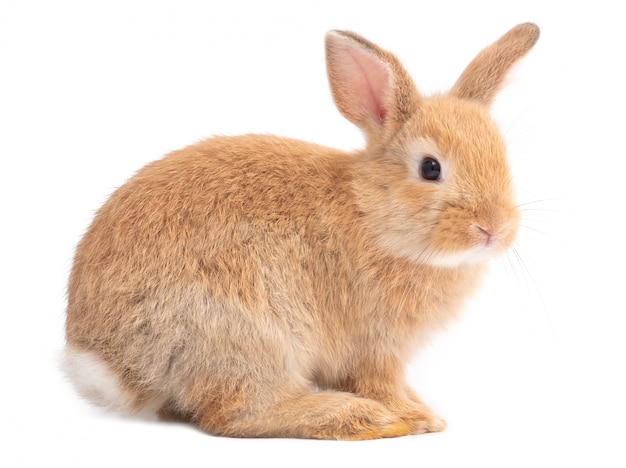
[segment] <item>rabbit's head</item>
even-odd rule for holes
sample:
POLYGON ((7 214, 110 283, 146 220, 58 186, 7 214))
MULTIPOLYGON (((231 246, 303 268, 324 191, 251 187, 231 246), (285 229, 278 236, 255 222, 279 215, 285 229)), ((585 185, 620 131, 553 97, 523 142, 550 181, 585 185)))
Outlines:
POLYGON ((508 249, 513 242, 519 226, 519 213, 516 207, 504 142, 497 127, 489 115, 489 107, 512 65, 527 53, 537 40, 539 31, 535 24, 520 24, 482 51, 467 67, 448 93, 427 97, 421 95, 396 57, 353 33, 332 31, 326 37, 327 65, 332 94, 341 113, 364 132, 368 144, 357 162, 355 185, 359 208, 370 232, 374 235, 379 246, 394 255, 432 266, 451 267, 484 261, 508 249))

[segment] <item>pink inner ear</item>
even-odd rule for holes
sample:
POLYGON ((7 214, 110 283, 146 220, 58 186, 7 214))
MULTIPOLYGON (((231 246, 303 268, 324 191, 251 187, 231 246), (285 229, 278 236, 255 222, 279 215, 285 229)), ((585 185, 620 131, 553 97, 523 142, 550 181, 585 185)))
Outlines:
POLYGON ((380 124, 384 123, 388 110, 386 104, 388 98, 387 94, 390 83, 390 73, 386 65, 377 58, 368 52, 352 48, 348 48, 347 52, 353 63, 347 65, 346 69, 354 98, 366 113, 369 118, 374 120, 380 124))

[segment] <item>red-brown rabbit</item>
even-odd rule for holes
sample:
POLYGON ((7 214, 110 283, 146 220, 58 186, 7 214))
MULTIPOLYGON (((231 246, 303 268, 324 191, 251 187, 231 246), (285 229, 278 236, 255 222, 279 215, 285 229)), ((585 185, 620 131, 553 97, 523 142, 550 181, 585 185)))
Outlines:
POLYGON ((143 168, 105 202, 78 246, 69 283, 66 331, 66 368, 82 395, 108 407, 133 412, 149 408, 166 417, 188 420, 211 434, 240 437, 291 437, 333 439, 369 439, 444 430, 445 424, 407 386, 403 369, 416 349, 433 330, 448 322, 478 285, 486 263, 512 246, 519 222, 503 140, 489 115, 489 107, 511 66, 531 49, 540 34, 535 24, 519 24, 472 60, 448 94, 422 97, 396 57, 352 32, 332 31, 326 37, 327 68, 332 94, 340 112, 365 133, 366 149, 351 153, 281 137, 254 135, 212 138, 173 153, 143 168))

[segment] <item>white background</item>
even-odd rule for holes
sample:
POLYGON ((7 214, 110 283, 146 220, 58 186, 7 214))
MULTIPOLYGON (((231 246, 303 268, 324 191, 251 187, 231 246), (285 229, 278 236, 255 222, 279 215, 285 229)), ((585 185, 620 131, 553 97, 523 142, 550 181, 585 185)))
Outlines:
POLYGON ((574 462, 597 467, 626 466, 624 360, 626 356, 624 287, 625 237, 624 135, 626 30, 617 2, 483 1, 248 1, 122 1, 0 0, 0 401, 0 467, 199 466, 473 466, 571 466, 574 462), (418 355, 409 370, 412 385, 450 425, 444 433, 356 443, 290 440, 236 440, 208 436, 189 426, 108 415, 78 399, 56 367, 63 344, 64 293, 74 247, 95 211, 109 194, 142 165, 175 149, 217 133, 269 132, 347 149, 361 147, 361 135, 335 110, 327 87, 323 51, 323 34, 332 28, 356 30, 399 56, 425 94, 447 89, 474 55, 513 25, 532 20, 542 27, 541 40, 512 76, 492 111, 507 139, 521 203, 525 203, 524 222, 515 253, 494 263, 491 275, 460 319, 418 355))

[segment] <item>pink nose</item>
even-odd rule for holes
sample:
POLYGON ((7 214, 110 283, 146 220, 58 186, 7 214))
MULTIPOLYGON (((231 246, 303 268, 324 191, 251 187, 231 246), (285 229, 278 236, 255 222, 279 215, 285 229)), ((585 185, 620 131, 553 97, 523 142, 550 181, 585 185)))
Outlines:
POLYGON ((480 226, 476 226, 480 233, 484 235, 484 246, 488 247, 493 243, 493 239, 494 235, 489 231, 485 229, 480 226))

